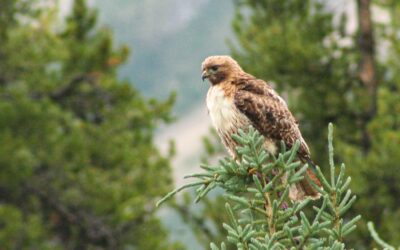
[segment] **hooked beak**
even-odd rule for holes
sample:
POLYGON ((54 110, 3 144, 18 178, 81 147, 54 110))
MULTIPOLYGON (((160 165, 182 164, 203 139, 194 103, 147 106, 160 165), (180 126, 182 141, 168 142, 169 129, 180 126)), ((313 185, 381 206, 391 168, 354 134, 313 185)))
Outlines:
POLYGON ((203 71, 202 75, 202 79, 203 81, 209 77, 210 76, 207 71, 203 71))

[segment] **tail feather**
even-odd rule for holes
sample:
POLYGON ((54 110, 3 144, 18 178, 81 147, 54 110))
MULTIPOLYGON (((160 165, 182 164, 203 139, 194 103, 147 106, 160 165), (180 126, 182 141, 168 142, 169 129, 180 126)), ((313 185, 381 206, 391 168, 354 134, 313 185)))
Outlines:
POLYGON ((312 170, 309 168, 315 168, 316 165, 314 164, 310 158, 302 159, 302 161, 306 160, 309 165, 309 167, 305 173, 304 175, 306 175, 303 179, 294 185, 290 188, 289 196, 292 201, 299 201, 303 200, 308 197, 309 197, 314 200, 320 199, 321 195, 311 184, 310 181, 314 182, 316 185, 322 188, 322 186, 319 180, 312 170))

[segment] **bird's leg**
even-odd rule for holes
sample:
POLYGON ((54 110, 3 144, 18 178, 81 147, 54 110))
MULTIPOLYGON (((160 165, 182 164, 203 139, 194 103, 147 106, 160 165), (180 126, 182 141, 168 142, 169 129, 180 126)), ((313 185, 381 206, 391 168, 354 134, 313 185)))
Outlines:
POLYGON ((251 168, 248 170, 248 174, 250 175, 254 175, 253 174, 257 173, 257 168, 251 168))

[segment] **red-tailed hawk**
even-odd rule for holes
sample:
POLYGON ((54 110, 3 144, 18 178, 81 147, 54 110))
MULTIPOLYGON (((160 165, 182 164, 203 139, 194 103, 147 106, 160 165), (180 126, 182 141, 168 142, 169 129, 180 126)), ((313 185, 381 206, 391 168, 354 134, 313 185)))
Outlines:
MULTIPOLYGON (((235 152, 236 142, 232 139, 231 135, 237 133, 239 129, 245 130, 251 125, 259 131, 265 138, 264 146, 269 153, 277 155, 281 139, 290 148, 298 139, 301 143, 298 152, 298 156, 303 162, 312 163, 309 149, 301 134, 297 122, 289 110, 285 102, 273 89, 269 84, 243 71, 239 64, 229 56, 210 56, 203 61, 202 66, 202 79, 208 79, 211 84, 207 94, 207 106, 212 122, 222 141, 231 155, 235 158, 235 152)), ((305 178, 298 183, 290 188, 289 196, 291 200, 302 200, 306 197, 317 199, 321 196, 311 185, 308 180, 305 178)), ((309 168, 306 173, 312 180, 320 186, 319 180, 309 168)))

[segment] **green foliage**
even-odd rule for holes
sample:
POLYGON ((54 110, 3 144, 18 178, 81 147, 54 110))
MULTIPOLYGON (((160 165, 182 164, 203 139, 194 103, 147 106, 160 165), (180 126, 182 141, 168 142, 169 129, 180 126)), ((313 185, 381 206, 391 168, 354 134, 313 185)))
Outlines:
POLYGON ((1 245, 3 249, 13 249, 20 248, 28 246, 33 246, 37 248, 49 250, 56 249, 63 249, 58 246, 50 239, 45 236, 49 234, 49 230, 45 228, 42 222, 40 217, 36 214, 23 214, 21 210, 11 205, 2 204, 0 207, 0 221, 2 228, 0 231, 0 239, 1 245))
POLYGON ((0 225, 0 237, 1 247, 7 249, 119 249, 131 247, 141 249, 180 249, 179 245, 168 243, 167 233, 154 213, 153 199, 172 187, 169 157, 162 155, 155 146, 153 140, 154 131, 160 122, 168 122, 172 119, 170 113, 174 97, 162 102, 143 98, 138 91, 127 82, 121 82, 116 75, 117 67, 126 60, 128 50, 124 46, 116 48, 110 31, 96 28, 96 13, 88 8, 84 0, 76 0, 72 11, 64 26, 57 18, 56 9, 47 4, 35 4, 31 1, 1 1, 0 15, 2 39, 0 43, 0 145, 0 225), (152 241, 145 237, 151 232, 152 241))
POLYGON ((395 248, 384 241, 380 238, 378 234, 375 230, 374 225, 372 222, 368 222, 368 230, 369 230, 371 235, 376 242, 382 247, 386 250, 395 250, 395 248))
MULTIPOLYGON (((222 159, 217 166, 202 165, 203 173, 192 174, 186 177, 198 179, 196 181, 185 185, 169 193, 157 203, 157 206, 183 189, 195 186, 197 195, 195 202, 201 200, 208 192, 217 187, 222 188, 228 201, 225 206, 230 222, 224 221, 223 226, 227 232, 226 240, 240 249, 345 249, 344 239, 350 233, 355 230, 359 215, 345 222, 343 216, 353 204, 356 198, 348 188, 351 180, 344 175, 345 167, 343 163, 339 170, 334 166, 332 139, 332 126, 330 126, 329 143, 330 180, 325 179, 318 166, 316 172, 323 185, 323 189, 313 184, 316 189, 322 194, 322 203, 313 203, 309 200, 291 202, 288 197, 292 185, 304 178, 303 174, 309 168, 306 163, 303 167, 300 162, 295 160, 299 144, 298 142, 288 152, 282 144, 282 150, 277 158, 267 153, 263 146, 264 138, 254 129, 250 128, 248 134, 241 131, 232 137, 241 145, 236 148, 237 159, 229 158, 222 159), (312 206, 313 210, 306 216, 304 208, 312 206)), ((211 243, 211 249, 219 249, 215 244, 211 243)), ((226 249, 225 243, 221 243, 221 249, 226 249)))
MULTIPOLYGON (((379 230, 388 240, 396 245, 400 245, 400 224, 395 221, 400 220, 399 198, 400 190, 400 176, 398 168, 400 158, 400 77, 399 73, 400 43, 398 37, 400 26, 400 1, 372 1, 372 4, 388 15, 388 22, 381 22, 378 17, 373 24, 375 39, 375 59, 378 83, 376 96, 370 95, 359 74, 359 66, 362 59, 361 44, 367 42, 360 35, 360 27, 353 33, 349 27, 349 19, 346 13, 337 13, 337 19, 331 11, 341 9, 339 4, 335 8, 324 6, 324 1, 312 0, 289 0, 285 1, 273 0, 262 1, 256 0, 236 1, 236 16, 232 24, 239 43, 232 47, 233 55, 246 70, 259 78, 272 81, 280 93, 287 95, 290 108, 300 121, 302 133, 311 149, 315 163, 325 163, 323 135, 327 121, 338 125, 337 132, 339 139, 335 141, 339 158, 353 167, 347 171, 354 179, 352 188, 360 199, 350 213, 355 214, 362 214, 365 219, 373 221, 379 230), (370 103, 377 101, 377 113, 368 112, 370 103)), ((373 247, 365 222, 361 222, 359 231, 350 237, 356 249, 369 249, 373 247)), ((361 1, 352 1, 357 5, 361 1)))

